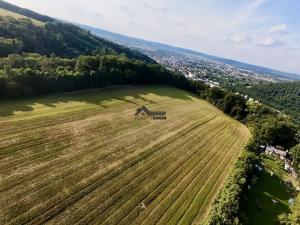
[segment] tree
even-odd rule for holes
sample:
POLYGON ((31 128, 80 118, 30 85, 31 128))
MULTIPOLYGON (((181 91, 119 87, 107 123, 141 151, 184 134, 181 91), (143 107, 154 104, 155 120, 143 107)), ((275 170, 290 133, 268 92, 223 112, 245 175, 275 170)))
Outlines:
POLYGON ((259 141, 262 144, 280 145, 287 149, 288 149, 294 146, 297 142, 297 131, 295 125, 286 119, 281 117, 276 117, 268 116, 270 117, 262 118, 258 119, 255 124, 254 134, 255 140, 259 141))
POLYGON ((293 165, 298 172, 300 172, 300 144, 299 144, 295 146, 290 150, 290 154, 291 156, 293 161, 293 165))
POLYGON ((24 45, 23 42, 18 40, 19 39, 13 38, 4 38, 0 37, 0 56, 4 56, 15 53, 20 53, 24 45))
POLYGON ((245 99, 242 96, 234 94, 235 93, 229 92, 224 96, 223 110, 224 112, 238 119, 239 120, 243 119, 246 115, 246 111, 247 107, 245 99))

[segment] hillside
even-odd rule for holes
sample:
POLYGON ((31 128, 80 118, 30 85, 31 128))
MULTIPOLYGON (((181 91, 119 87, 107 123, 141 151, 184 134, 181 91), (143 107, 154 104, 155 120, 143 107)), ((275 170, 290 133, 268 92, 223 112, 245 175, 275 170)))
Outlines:
POLYGON ((249 132, 245 126, 230 118, 208 103, 182 90, 160 86, 146 86, 122 87, 99 89, 5 102, 0 103, 0 159, 0 224, 18 224, 22 223, 43 224, 73 224, 77 223, 130 224, 178 224, 201 223, 206 217, 215 198, 226 179, 249 136, 249 132), (168 120, 141 120, 133 116, 140 105, 146 105, 150 110, 166 111, 168 120))
POLYGON ((300 80, 300 75, 292 73, 285 72, 259 66, 253 65, 246 63, 220 57, 211 55, 196 51, 188 49, 177 47, 172 46, 165 44, 149 41, 143 39, 135 38, 111 32, 101 29, 89 26, 83 25, 79 25, 82 27, 90 31, 94 34, 100 37, 106 38, 115 42, 143 52, 144 54, 153 55, 160 57, 162 55, 170 55, 174 56, 187 57, 201 61, 206 64, 209 63, 225 64, 236 69, 247 70, 257 73, 264 76, 271 76, 275 78, 294 80, 300 80))
POLYGON ((150 58, 136 51, 129 50, 130 49, 93 35, 89 32, 79 27, 69 23, 64 23, 46 16, 44 16, 29 10, 20 8, 0 0, 0 56, 6 56, 13 53, 20 53, 24 52, 37 53, 44 55, 51 55, 52 53, 58 56, 73 57, 83 54, 91 54, 95 53, 100 54, 124 54, 130 58, 137 59, 149 62, 154 62, 150 58))
POLYGON ((2 0, 0 0, 0 8, 10 12, 20 16, 21 15, 26 17, 29 18, 42 22, 55 22, 55 19, 52 18, 44 15, 42 15, 33 11, 23 8, 17 6, 9 3, 2 0))
MULTIPOLYGON (((41 25, 44 23, 38 20, 33 19, 23 15, 7 10, 3 8, 0 8, 0 16, 4 16, 3 17, 7 16, 12 17, 16 19, 28 19, 32 20, 32 22, 36 25, 41 25)), ((0 4, 1 6, 1 1, 0 4)))
POLYGON ((287 82, 285 83, 275 83, 255 85, 250 88, 245 88, 245 86, 234 86, 233 90, 244 94, 254 98, 266 104, 284 112, 287 114, 292 116, 300 122, 300 82, 287 82))

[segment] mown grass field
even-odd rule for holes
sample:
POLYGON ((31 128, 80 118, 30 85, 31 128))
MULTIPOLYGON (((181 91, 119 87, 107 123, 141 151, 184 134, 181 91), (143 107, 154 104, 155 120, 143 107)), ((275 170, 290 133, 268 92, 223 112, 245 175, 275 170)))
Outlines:
POLYGON ((134 87, 127 86, 60 94, 43 97, 0 103, 0 224, 119 224, 198 224, 204 221, 212 203, 250 135, 246 127, 227 116, 211 105, 182 90, 162 86, 134 87), (138 120, 134 115, 137 107, 145 105, 152 110, 166 111, 168 119, 164 121, 138 120))
POLYGON ((42 24, 44 23, 35 19, 34 19, 28 17, 14 12, 6 10, 7 9, 0 8, 0 16, 8 16, 12 17, 16 19, 22 19, 26 18, 32 20, 33 24, 37 25, 38 26, 44 25, 42 24))

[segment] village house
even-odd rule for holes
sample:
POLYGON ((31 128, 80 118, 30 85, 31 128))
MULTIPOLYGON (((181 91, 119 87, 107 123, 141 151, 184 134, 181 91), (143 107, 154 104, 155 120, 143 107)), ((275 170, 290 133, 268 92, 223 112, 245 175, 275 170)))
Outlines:
POLYGON ((143 106, 136 110, 135 116, 136 116, 141 119, 146 119, 161 120, 165 120, 167 119, 165 111, 150 111, 147 107, 143 106))
MULTIPOLYGON (((285 150, 283 147, 279 146, 271 146, 269 145, 264 147, 266 155, 267 154, 274 155, 280 158, 284 163, 284 169, 292 175, 292 177, 297 178, 298 176, 296 170, 293 168, 292 163, 288 156, 288 150, 285 150)), ((260 146, 260 147, 262 150, 264 146, 260 146)))
POLYGON ((268 145, 267 147, 266 145, 265 152, 268 154, 272 155, 276 155, 282 159, 283 160, 287 157, 288 153, 288 150, 286 150, 282 147, 280 146, 276 146, 276 147, 268 145))

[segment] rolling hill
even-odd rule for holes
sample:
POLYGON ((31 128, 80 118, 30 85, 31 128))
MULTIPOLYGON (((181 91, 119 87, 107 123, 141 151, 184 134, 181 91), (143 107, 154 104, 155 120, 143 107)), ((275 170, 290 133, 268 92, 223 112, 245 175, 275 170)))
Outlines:
POLYGON ((204 221, 213 202, 231 170, 233 165, 250 135, 248 129, 238 122, 225 115, 213 106, 189 93, 181 90, 162 86, 119 86, 111 88, 97 89, 10 101, 0 103, 0 211, 0 224, 83 224, 92 223, 111 224, 198 224, 204 221), (166 111, 168 120, 141 120, 134 116, 137 108, 144 105, 153 110, 166 111))
POLYGON ((16 15, 20 16, 24 16, 28 18, 29 18, 42 22, 55 22, 55 19, 52 18, 35 12, 28 9, 22 8, 4 1, 2 0, 0 0, 0 8, 15 14, 16 15))
POLYGON ((47 16, 41 15, 30 10, 21 8, 0 0, 0 56, 6 56, 13 53, 20 53, 24 52, 37 53, 48 56, 52 54, 63 57, 75 57, 84 54, 91 54, 95 53, 100 54, 125 54, 128 58, 137 59, 152 63, 153 61, 148 57, 138 52, 96 36, 91 34, 90 32, 70 23, 65 23, 54 19, 47 16))
POLYGON ((300 121, 300 81, 296 82, 274 83, 255 85, 247 88, 242 85, 238 85, 232 88, 232 90, 249 96, 258 100, 262 102, 291 116, 298 121, 300 121))
MULTIPOLYGON (((0 16, 7 16, 12 17, 16 19, 29 19, 36 25, 41 25, 44 23, 40 21, 39 20, 33 19, 23 15, 16 13, 15 12, 4 9, 5 8, 0 8, 0 16)), ((1 7, 1 3, 0 6, 1 7)))
POLYGON ((182 48, 145 40, 115 33, 101 29, 89 26, 83 25, 78 25, 90 31, 94 34, 100 37, 106 38, 115 42, 126 46, 130 48, 139 50, 145 54, 153 53, 162 54, 159 52, 178 55, 187 56, 194 58, 198 58, 199 60, 228 65, 238 69, 242 69, 251 71, 263 75, 272 76, 276 78, 286 79, 293 80, 300 80, 300 75, 298 74, 291 73, 280 71, 273 69, 267 68, 260 66, 253 65, 246 63, 220 57, 211 55, 188 49, 182 48))

